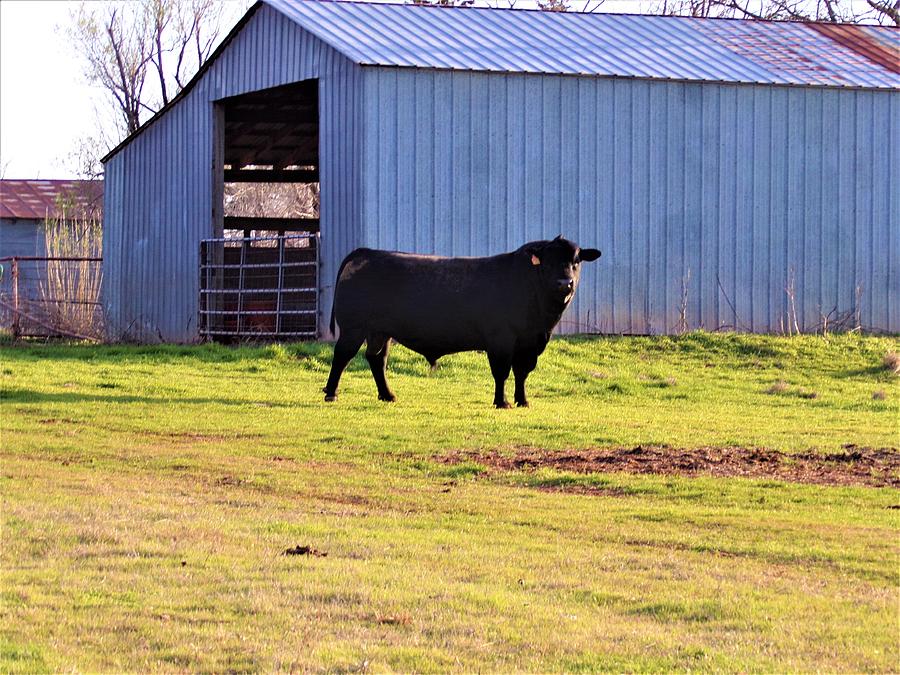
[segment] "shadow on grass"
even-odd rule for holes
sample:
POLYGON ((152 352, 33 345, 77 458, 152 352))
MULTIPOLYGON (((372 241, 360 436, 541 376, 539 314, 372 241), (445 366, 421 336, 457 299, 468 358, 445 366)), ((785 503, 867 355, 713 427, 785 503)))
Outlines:
MULTIPOLYGON (((14 403, 60 403, 73 404, 90 402, 99 403, 113 403, 122 404, 139 403, 170 406, 179 404, 196 405, 214 404, 230 406, 246 406, 253 403, 253 400, 243 399, 211 398, 205 397, 156 397, 137 395, 126 395, 116 394, 108 395, 73 392, 58 392, 52 393, 35 391, 27 389, 1 389, 0 397, 5 404, 14 403)), ((280 403, 266 401, 265 406, 270 407, 286 408, 313 407, 313 402, 295 401, 280 403)), ((318 394, 314 403, 318 404, 318 394)))
POLYGON ((26 345, 18 344, 0 344, 0 353, 4 362, 11 363, 26 361, 54 361, 102 363, 107 362, 111 365, 120 365, 126 363, 141 363, 150 360, 154 363, 193 361, 205 363, 227 363, 251 360, 261 360, 293 362, 310 360, 330 364, 332 353, 332 344, 317 342, 253 345, 244 344, 231 346, 214 343, 194 345, 96 345, 63 343, 26 345))

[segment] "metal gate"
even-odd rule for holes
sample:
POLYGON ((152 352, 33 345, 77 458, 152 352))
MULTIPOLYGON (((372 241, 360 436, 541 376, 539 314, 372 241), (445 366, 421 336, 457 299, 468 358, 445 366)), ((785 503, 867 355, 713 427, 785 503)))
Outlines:
POLYGON ((199 321, 201 337, 222 341, 232 341, 244 339, 273 340, 313 339, 317 338, 319 283, 319 234, 313 233, 264 236, 250 236, 201 240, 200 249, 200 312, 199 321))

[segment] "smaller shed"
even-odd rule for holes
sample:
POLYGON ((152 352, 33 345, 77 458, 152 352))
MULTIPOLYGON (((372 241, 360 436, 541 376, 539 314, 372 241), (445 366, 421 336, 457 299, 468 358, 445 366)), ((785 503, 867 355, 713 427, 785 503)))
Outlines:
POLYGON ((46 279, 45 223, 48 219, 88 217, 101 221, 103 198, 103 181, 81 180, 17 180, 7 179, 0 182, 0 279, 0 327, 10 329, 15 315, 9 308, 18 303, 23 309, 40 302, 42 282, 46 279))

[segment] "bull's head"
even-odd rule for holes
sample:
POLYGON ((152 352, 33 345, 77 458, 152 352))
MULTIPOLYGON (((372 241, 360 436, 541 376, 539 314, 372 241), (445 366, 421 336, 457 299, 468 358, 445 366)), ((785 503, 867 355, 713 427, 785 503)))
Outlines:
POLYGON ((581 263, 594 261, 601 256, 601 251, 591 248, 580 248, 574 243, 559 236, 551 241, 532 242, 523 246, 520 251, 529 258, 535 273, 540 277, 540 286, 554 299, 566 304, 571 300, 577 287, 580 276, 581 263))

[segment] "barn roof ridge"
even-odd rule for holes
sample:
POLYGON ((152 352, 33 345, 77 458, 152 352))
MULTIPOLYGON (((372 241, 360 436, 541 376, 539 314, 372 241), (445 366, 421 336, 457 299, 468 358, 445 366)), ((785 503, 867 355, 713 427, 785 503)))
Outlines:
POLYGON ((900 30, 882 26, 606 13, 550 12, 531 9, 503 9, 324 0, 257 0, 178 95, 101 159, 106 162, 186 96, 263 4, 270 7, 354 63, 363 66, 600 77, 610 78, 850 89, 900 90, 900 67, 895 56, 900 50, 900 30))

